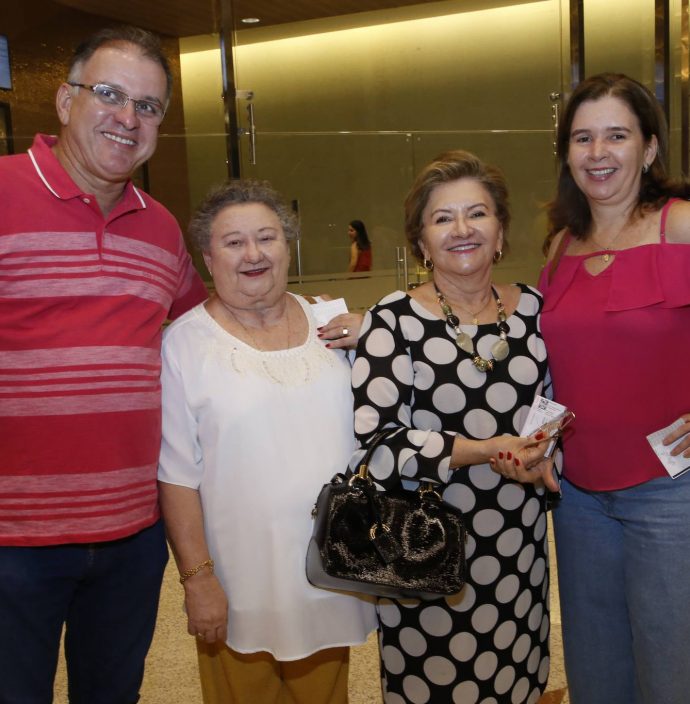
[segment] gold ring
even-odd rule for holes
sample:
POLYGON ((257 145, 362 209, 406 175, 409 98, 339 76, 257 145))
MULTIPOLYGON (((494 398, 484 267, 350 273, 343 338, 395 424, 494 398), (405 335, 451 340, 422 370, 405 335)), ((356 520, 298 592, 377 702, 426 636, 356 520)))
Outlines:
POLYGON ((204 638, 204 634, 202 633, 197 633, 196 636, 198 638, 204 638))
POLYGON ((347 327, 343 327, 342 330, 342 336, 344 337, 349 335, 349 330, 347 327))

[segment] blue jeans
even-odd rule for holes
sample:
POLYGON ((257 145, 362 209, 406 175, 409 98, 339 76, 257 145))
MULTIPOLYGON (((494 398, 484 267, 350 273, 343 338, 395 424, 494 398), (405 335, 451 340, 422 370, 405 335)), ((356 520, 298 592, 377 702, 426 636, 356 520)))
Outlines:
POLYGON ((585 492, 564 479, 562 500, 553 513, 556 543, 566 671, 572 704, 687 704, 690 690, 690 473, 675 480, 665 476, 625 490, 601 492, 585 492))
POLYGON ((168 555, 161 521, 126 539, 94 544, 75 544, 39 547, 0 547, 0 694, 0 704, 50 704, 53 700, 53 686, 62 627, 66 623, 65 646, 70 704, 133 704, 138 701, 145 660, 153 635, 162 578, 168 555))

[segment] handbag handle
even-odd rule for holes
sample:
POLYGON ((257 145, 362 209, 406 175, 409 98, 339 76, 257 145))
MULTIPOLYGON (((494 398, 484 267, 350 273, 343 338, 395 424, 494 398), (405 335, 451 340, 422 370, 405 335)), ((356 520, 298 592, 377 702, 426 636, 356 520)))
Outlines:
POLYGON ((364 455, 359 465, 357 470, 350 479, 349 482, 351 485, 358 480, 364 481, 368 483, 373 483, 369 475, 368 466, 374 452, 384 438, 389 434, 388 430, 378 431, 367 447, 364 455))
MULTIPOLYGON (((360 462, 358 469, 349 480, 349 484, 352 485, 359 480, 373 486, 373 482, 369 474, 368 466, 374 452, 384 438, 389 435, 389 430, 384 430, 378 432, 367 447, 365 454, 360 462)), ((441 494, 437 490, 435 486, 432 482, 420 482, 418 492, 421 498, 427 498, 438 501, 442 500, 441 494)))

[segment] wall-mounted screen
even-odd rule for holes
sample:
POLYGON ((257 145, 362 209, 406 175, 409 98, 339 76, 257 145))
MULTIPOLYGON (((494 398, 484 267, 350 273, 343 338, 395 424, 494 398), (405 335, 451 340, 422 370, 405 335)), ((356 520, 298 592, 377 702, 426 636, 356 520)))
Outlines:
POLYGON ((6 36, 0 34, 0 89, 10 90, 12 88, 8 41, 6 36))

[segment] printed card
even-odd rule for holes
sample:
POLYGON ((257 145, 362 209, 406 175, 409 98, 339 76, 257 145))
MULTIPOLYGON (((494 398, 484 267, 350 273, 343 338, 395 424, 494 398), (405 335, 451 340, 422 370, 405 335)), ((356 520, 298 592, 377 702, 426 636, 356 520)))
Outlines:
POLYGON ((675 443, 666 446, 662 444, 663 438, 677 428, 684 424, 684 420, 680 418, 674 422, 674 423, 647 436, 647 439, 654 451, 671 477, 675 479, 690 469, 690 458, 686 458, 681 455, 672 456, 671 452, 675 446, 682 442, 683 438, 681 438, 675 443))
POLYGON ((348 312, 347 306, 344 298, 339 298, 328 301, 323 301, 312 304, 310 309, 316 318, 317 326, 323 326, 336 316, 348 312))
MULTIPOLYGON (((546 424, 562 419, 566 414, 568 409, 564 405, 557 403, 542 396, 536 395, 520 434, 524 437, 531 435, 546 424)), ((554 432, 558 429, 554 423, 554 432)))

